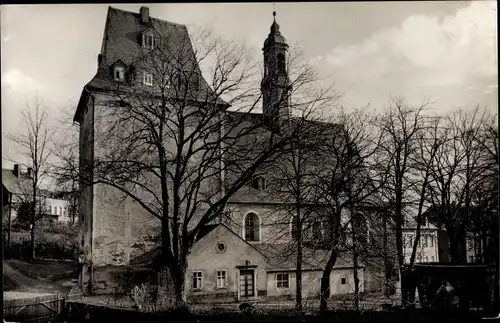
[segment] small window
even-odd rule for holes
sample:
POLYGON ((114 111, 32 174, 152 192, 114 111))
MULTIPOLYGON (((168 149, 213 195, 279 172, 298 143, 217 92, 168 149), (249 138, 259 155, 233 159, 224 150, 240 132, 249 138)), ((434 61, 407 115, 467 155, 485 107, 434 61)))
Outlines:
POLYGON ((200 271, 195 271, 193 272, 192 281, 192 289, 202 289, 203 287, 203 273, 200 271))
POLYGON ((472 263, 474 262, 474 256, 470 255, 472 256, 469 256, 469 262, 472 263))
POLYGON ((426 263, 430 261, 429 260, 427 256, 426 255, 425 260, 426 263))
POLYGON ((114 70, 114 80, 117 81, 123 81, 125 76, 125 72, 123 67, 115 67, 114 70))
POLYGON ((430 238, 430 247, 434 247, 434 236, 431 235, 430 238))
POLYGON ((59 207, 59 215, 63 215, 62 207, 59 207))
POLYGON ((152 33, 148 33, 143 35, 143 47, 147 48, 152 49, 155 47, 155 38, 153 34, 152 33))
POLYGON ((228 286, 227 279, 227 271, 225 270, 220 270, 222 271, 217 271, 217 288, 225 288, 228 286))
POLYGON ((423 235, 423 245, 424 249, 426 247, 428 247, 428 237, 427 235, 423 235))
POLYGON ((435 257, 433 256, 431 256, 431 262, 435 262, 435 257))
POLYGON ((289 274, 287 273, 281 273, 277 274, 277 288, 289 288, 289 274))
POLYGON ((153 84, 153 78, 152 74, 148 72, 144 72, 143 81, 144 84, 150 86, 154 85, 153 84))
POLYGON ((346 285, 346 277, 341 277, 341 285, 346 285))

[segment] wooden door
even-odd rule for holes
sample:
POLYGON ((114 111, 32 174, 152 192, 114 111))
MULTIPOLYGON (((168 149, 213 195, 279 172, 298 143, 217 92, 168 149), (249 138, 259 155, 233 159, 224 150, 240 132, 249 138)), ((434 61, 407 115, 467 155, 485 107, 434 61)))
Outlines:
POLYGON ((255 286, 254 271, 252 270, 240 270, 240 297, 243 298, 253 297, 255 294, 255 286))

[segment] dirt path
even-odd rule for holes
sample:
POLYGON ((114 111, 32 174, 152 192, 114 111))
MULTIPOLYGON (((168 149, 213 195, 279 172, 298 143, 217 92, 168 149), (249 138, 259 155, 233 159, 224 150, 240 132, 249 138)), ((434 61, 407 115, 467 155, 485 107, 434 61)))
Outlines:
POLYGON ((13 291, 18 292, 45 293, 56 293, 65 294, 69 292, 69 289, 58 284, 40 280, 33 279, 24 275, 10 266, 10 265, 5 262, 3 264, 3 275, 17 286, 13 291))

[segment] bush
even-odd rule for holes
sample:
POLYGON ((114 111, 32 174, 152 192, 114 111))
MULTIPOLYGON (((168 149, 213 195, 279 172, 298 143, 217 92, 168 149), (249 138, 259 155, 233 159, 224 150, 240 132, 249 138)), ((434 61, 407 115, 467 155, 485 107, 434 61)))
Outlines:
MULTIPOLYGON (((36 232, 35 237, 36 246, 35 249, 35 254, 37 258, 48 259, 73 260, 79 246, 78 239, 74 236, 63 234, 58 234, 43 232, 36 232)), ((25 230, 17 232, 11 232, 11 240, 10 249, 7 245, 7 236, 4 234, 4 254, 6 258, 25 259, 30 259, 32 254, 31 249, 30 232, 25 230)))

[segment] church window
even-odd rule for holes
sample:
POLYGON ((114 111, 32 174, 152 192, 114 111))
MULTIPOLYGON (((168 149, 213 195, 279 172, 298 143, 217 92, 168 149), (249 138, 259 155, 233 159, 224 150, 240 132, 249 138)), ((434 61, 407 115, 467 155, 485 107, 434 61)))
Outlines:
POLYGON ((260 239, 260 221, 258 215, 254 213, 250 213, 245 216, 245 223, 244 227, 245 233, 245 240, 248 241, 259 241, 260 239))

